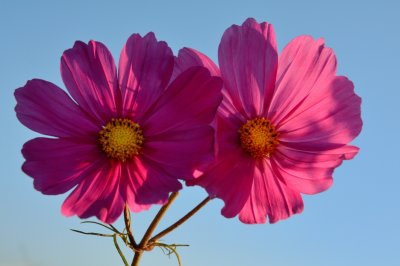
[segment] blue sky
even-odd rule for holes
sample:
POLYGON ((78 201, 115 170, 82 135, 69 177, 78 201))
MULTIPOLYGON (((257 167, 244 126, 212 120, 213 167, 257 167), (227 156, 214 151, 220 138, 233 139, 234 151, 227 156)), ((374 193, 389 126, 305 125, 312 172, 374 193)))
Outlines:
MULTIPOLYGON (((305 207, 304 213, 273 225, 243 225, 236 219, 226 219, 219 214, 223 203, 215 199, 190 221, 175 232, 164 238, 165 242, 190 244, 190 247, 180 249, 184 266, 222 265, 321 266, 354 265, 373 266, 380 265, 391 266, 400 265, 398 251, 400 234, 399 165, 399 124, 400 30, 399 5, 394 1, 271 1, 210 1, 77 1, 3 1, 0 5, 0 119, 1 123, 0 138, 0 266, 19 266, 122 265, 111 240, 75 234, 69 228, 93 231, 99 228, 81 224, 79 219, 62 217, 60 207, 66 195, 50 197, 33 190, 31 179, 22 173, 20 167, 23 161, 20 150, 24 142, 38 135, 23 127, 17 120, 13 110, 15 103, 13 91, 31 78, 42 78, 63 87, 59 71, 59 60, 63 51, 71 47, 76 39, 88 42, 91 38, 105 43, 117 59, 127 38, 133 33, 155 32, 158 39, 167 41, 174 52, 185 46, 196 48, 216 60, 217 48, 224 30, 232 24, 240 24, 249 16, 261 21, 267 21, 274 24, 279 50, 295 36, 305 34, 325 38, 327 45, 333 48, 338 58, 338 73, 347 76, 355 83, 356 91, 362 98, 363 132, 353 143, 361 148, 360 154, 352 161, 347 161, 335 171, 333 188, 321 194, 304 197, 305 207)), ((184 189, 161 225, 165 227, 205 197, 205 192, 198 188, 184 189)), ((169 259, 159 251, 144 254, 142 265, 177 265, 175 258, 169 259)), ((134 231, 142 234, 157 208, 150 211, 133 215, 134 231)), ((122 228, 121 220, 115 224, 122 228)))

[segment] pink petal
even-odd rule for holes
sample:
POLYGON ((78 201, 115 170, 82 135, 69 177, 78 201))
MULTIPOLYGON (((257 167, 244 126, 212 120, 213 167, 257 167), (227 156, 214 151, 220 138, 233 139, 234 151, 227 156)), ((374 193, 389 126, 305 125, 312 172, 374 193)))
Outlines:
POLYGON ((316 41, 308 36, 300 36, 291 41, 283 50, 279 58, 279 64, 276 85, 276 89, 269 110, 269 117, 271 117, 275 125, 279 125, 294 112, 297 108, 301 108, 304 100, 310 95, 314 93, 320 95, 318 91, 332 81, 335 75, 336 69, 336 59, 332 50, 324 47, 324 41, 320 39, 316 41))
POLYGON ((142 154, 147 158, 164 169, 169 175, 185 179, 193 177, 194 169, 202 168, 213 161, 214 131, 210 126, 205 126, 181 131, 171 131, 152 137, 147 138, 143 150, 142 154))
POLYGON ((219 158, 223 159, 223 156, 232 152, 240 148, 241 149, 238 132, 240 128, 244 122, 234 116, 229 116, 227 117, 223 115, 218 114, 216 118, 216 153, 219 158))
POLYGON ((292 114, 286 118, 284 123, 278 127, 280 134, 280 140, 288 145, 301 149, 322 150, 331 149, 348 143, 356 137, 360 133, 362 126, 362 122, 360 112, 361 99, 355 94, 353 85, 346 77, 335 77, 332 81, 325 84, 321 84, 318 90, 313 91, 292 114))
POLYGON ((295 165, 293 161, 285 160, 281 158, 271 159, 271 166, 277 177, 290 188, 295 191, 302 193, 310 194, 314 194, 319 193, 326 190, 331 186, 333 182, 332 175, 334 168, 322 168, 316 167, 314 163, 309 163, 308 167, 305 165, 295 165))
POLYGON ((71 99, 65 92, 55 85, 43 80, 35 79, 27 82, 25 86, 20 88, 15 91, 15 95, 17 102, 15 109, 18 118, 22 124, 35 131, 43 134, 60 137, 84 137, 96 133, 100 129, 89 118, 71 99))
POLYGON ((285 161, 288 160, 293 161, 294 164, 304 166, 306 167, 310 164, 323 168, 330 168, 339 166, 342 160, 346 160, 351 159, 356 155, 359 149, 357 147, 348 145, 339 147, 332 149, 321 151, 304 150, 298 149, 282 144, 277 147, 276 155, 279 157, 283 156, 285 161))
POLYGON ((242 26, 233 25, 225 31, 220 44, 218 54, 221 73, 226 91, 237 110, 243 114, 247 114, 247 118, 263 115, 268 108, 275 85, 275 80, 277 68, 277 52, 274 32, 272 25, 265 23, 258 24, 254 19, 247 19, 242 26))
POLYGON ((289 188, 277 178, 276 174, 267 160, 263 160, 255 169, 254 175, 254 179, 250 195, 246 203, 239 214, 239 218, 242 222, 251 224, 256 223, 266 223, 266 216, 268 216, 270 223, 274 223, 280 220, 285 219, 296 213, 301 213, 303 209, 303 202, 299 193, 294 191, 289 188))
POLYGON ((202 67, 193 67, 181 74, 168 88, 162 96, 151 108, 144 118, 143 130, 145 138, 165 133, 171 131, 191 130, 195 128, 208 125, 214 119, 216 111, 222 99, 220 91, 222 84, 221 79, 216 77, 211 77, 209 71, 202 67))
POLYGON ((60 139, 36 138, 25 143, 23 147, 22 152, 26 160, 22 168, 25 173, 34 178, 34 187, 43 193, 52 195, 65 193, 79 183, 86 175, 104 162, 104 158, 102 157, 96 144, 88 143, 76 142, 72 140, 60 139))
POLYGON ((286 184, 292 189, 299 192, 309 194, 313 194, 321 192, 329 188, 333 184, 332 176, 334 169, 340 165, 344 159, 350 159, 354 157, 358 150, 358 148, 351 146, 345 146, 335 149, 314 152, 310 151, 298 150, 281 144, 271 158, 271 164, 274 171, 279 177, 286 184))
POLYGON ((85 177, 64 202, 62 206, 62 213, 67 216, 76 215, 81 218, 87 218, 92 216, 96 216, 100 220, 106 223, 112 223, 121 215, 125 203, 120 191, 121 167, 119 163, 108 161, 96 169, 86 175, 85 177))
POLYGON ((123 170, 122 180, 123 184, 122 189, 129 206, 132 211, 137 212, 148 209, 151 204, 161 204, 165 203, 170 192, 175 192, 181 189, 182 186, 176 177, 170 175, 162 170, 157 163, 152 162, 144 158, 134 157, 132 163, 126 164, 123 170))
POLYGON ((160 96, 166 88, 169 82, 173 70, 174 62, 172 51, 165 42, 157 41, 153 33, 149 33, 143 37, 138 34, 133 34, 128 40, 120 55, 119 68, 119 84, 122 91, 123 103, 124 108, 123 112, 123 116, 133 117, 136 122, 141 122, 141 117, 153 104, 160 96))
POLYGON ((206 190, 211 197, 218 197, 224 201, 225 205, 221 212, 225 217, 230 218, 234 217, 241 211, 249 196, 253 182, 253 177, 255 169, 255 161, 249 156, 239 149, 229 154, 225 154, 225 156, 221 156, 222 159, 204 173, 205 174, 196 179, 185 182, 188 186, 198 185, 206 189, 206 190))
POLYGON ((120 102, 120 92, 118 88, 116 72, 116 68, 113 57, 107 48, 100 42, 91 41, 87 44, 77 41, 73 48, 65 51, 61 59, 61 72, 63 80, 69 92, 77 103, 100 124, 105 124, 118 113, 118 102, 120 102))
POLYGON ((202 66, 208 69, 212 76, 220 76, 220 72, 218 67, 209 57, 202 53, 194 49, 190 48, 184 48, 179 51, 178 55, 175 60, 175 64, 171 80, 173 80, 180 74, 189 68, 195 66, 202 66))
MULTIPOLYGON (((179 53, 175 61, 175 65, 173 73, 172 81, 180 74, 191 67, 196 66, 201 66, 207 68, 212 76, 220 76, 220 71, 217 65, 208 57, 202 53, 194 49, 190 48, 184 48, 179 51, 179 53)), ((224 100, 222 102, 218 111, 222 113, 227 116, 227 112, 230 114, 237 114, 238 111, 231 100, 229 96, 224 89, 222 92, 224 96, 224 100)))

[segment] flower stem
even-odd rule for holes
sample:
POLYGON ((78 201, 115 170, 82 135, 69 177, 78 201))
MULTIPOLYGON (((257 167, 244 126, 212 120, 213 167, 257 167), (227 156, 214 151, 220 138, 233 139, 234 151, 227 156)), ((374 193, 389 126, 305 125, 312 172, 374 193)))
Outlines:
POLYGON ((138 266, 142 255, 143 253, 143 251, 135 251, 134 257, 132 262, 131 266, 138 266))
POLYGON ((133 233, 131 229, 131 218, 129 209, 128 204, 125 204, 124 213, 124 217, 125 225, 127 232, 129 240, 130 243, 135 251, 135 253, 138 248, 138 246, 134 238, 133 233))
POLYGON ((169 233, 174 230, 185 222, 190 218, 196 213, 210 201, 211 199, 210 197, 206 197, 205 199, 189 212, 179 220, 164 230, 159 233, 148 241, 151 243, 155 243, 156 241, 169 233))
POLYGON ((173 192, 170 196, 167 203, 161 208, 155 217, 147 230, 144 235, 139 245, 139 249, 144 249, 146 246, 152 234, 163 217, 171 205, 178 195, 180 193, 176 192, 173 192))
MULTIPOLYGON (((161 220, 164 215, 170 206, 179 194, 178 192, 172 192, 170 196, 167 203, 163 206, 161 208, 151 223, 149 227, 145 233, 139 245, 136 245, 134 257, 131 266, 138 266, 142 255, 152 234, 161 220)), ((128 230, 128 223, 126 223, 127 229, 128 230)), ((128 237, 130 235, 129 230, 128 232, 128 237)), ((130 219, 125 219, 125 221, 129 220, 130 222, 130 219)))

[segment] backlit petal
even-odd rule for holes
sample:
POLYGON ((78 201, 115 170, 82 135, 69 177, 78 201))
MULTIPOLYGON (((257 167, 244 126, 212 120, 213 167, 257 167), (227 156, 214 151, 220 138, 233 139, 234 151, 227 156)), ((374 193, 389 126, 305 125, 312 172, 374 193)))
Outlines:
POLYGON ((170 80, 174 64, 174 58, 171 50, 165 42, 161 41, 157 41, 153 33, 149 33, 143 37, 138 34, 133 34, 127 41, 120 55, 119 68, 119 75, 118 77, 123 99, 123 116, 129 117, 133 119, 137 122, 142 122, 141 118, 165 90, 170 80))
POLYGON ((61 74, 64 82, 69 92, 77 103, 90 115, 99 123, 103 125, 117 115, 119 107, 117 103, 120 102, 120 92, 118 88, 115 62, 111 54, 105 45, 99 42, 91 41, 87 44, 77 41, 73 48, 65 51, 61 59, 61 74))
POLYGON ((61 137, 87 137, 96 133, 100 127, 93 122, 71 99, 64 91, 52 83, 43 80, 35 79, 27 82, 25 86, 16 90, 15 95, 17 102, 15 109, 17 116, 21 123, 33 130, 40 133, 52 136, 61 137))
POLYGON ((248 118, 252 118, 256 116, 263 115, 268 108, 275 86, 275 81, 278 61, 275 37, 272 25, 265 23, 258 24, 254 19, 247 19, 242 26, 233 25, 225 31, 220 44, 218 54, 220 68, 222 77, 224 81, 224 88, 237 110, 248 118))
POLYGON ((270 223, 274 223, 280 220, 285 219, 296 213, 301 213, 303 209, 303 202, 299 193, 291 189, 281 182, 272 168, 268 160, 264 160, 255 168, 253 185, 251 191, 250 196, 239 214, 239 218, 242 222, 251 224, 256 223, 265 223, 267 215, 270 223))

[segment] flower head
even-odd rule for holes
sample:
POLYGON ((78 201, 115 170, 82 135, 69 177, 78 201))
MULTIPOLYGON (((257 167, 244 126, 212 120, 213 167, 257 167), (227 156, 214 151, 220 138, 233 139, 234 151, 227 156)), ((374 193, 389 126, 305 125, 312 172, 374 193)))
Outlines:
POLYGON ((107 223, 112 223, 120 216, 126 202, 132 211, 146 210, 153 204, 160 204, 166 201, 169 193, 182 188, 178 178, 189 179, 197 167, 213 159, 214 130, 209 125, 214 118, 218 106, 222 98, 220 91, 222 84, 219 78, 210 76, 209 71, 202 67, 191 68, 177 77, 171 78, 174 66, 174 58, 171 50, 166 43, 157 41, 152 32, 143 37, 137 34, 131 36, 121 52, 118 73, 112 56, 103 43, 92 41, 87 44, 77 41, 73 48, 64 52, 61 59, 61 74, 70 96, 57 86, 47 81, 36 79, 27 82, 25 86, 16 90, 17 105, 15 109, 19 120, 30 129, 52 137, 39 137, 25 143, 22 152, 26 160, 22 167, 24 172, 34 179, 34 187, 45 194, 61 194, 75 188, 62 205, 62 213, 68 216, 77 215, 82 218, 94 216, 107 223))
POLYGON ((179 53, 174 75, 190 66, 199 65, 207 67, 214 75, 221 76, 224 82, 223 93, 223 100, 217 114, 216 124, 217 160, 203 175, 187 184, 203 186, 211 196, 220 198, 226 203, 221 213, 226 217, 238 216, 243 223, 264 223, 267 216, 271 224, 303 210, 303 203, 300 193, 312 194, 324 191, 331 186, 333 170, 345 160, 353 158, 358 153, 358 148, 348 144, 359 134, 362 127, 360 112, 361 99, 355 94, 353 84, 345 77, 336 75, 336 58, 331 48, 325 48, 323 39, 315 40, 308 36, 297 37, 286 46, 278 57, 274 32, 271 23, 258 23, 253 19, 247 19, 242 26, 233 25, 225 31, 220 44, 218 54, 219 68, 205 55, 193 49, 183 48, 179 53))

